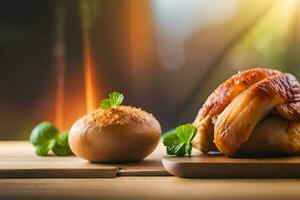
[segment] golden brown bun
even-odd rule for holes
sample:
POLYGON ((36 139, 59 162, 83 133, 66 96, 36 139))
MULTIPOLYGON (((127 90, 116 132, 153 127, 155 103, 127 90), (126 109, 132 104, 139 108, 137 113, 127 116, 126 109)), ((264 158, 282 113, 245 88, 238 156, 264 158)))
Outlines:
MULTIPOLYGON (((268 115, 276 108, 278 113, 283 117, 296 123, 299 119, 300 87, 298 82, 295 77, 289 74, 267 69, 256 68, 239 73, 233 76, 219 86, 207 100, 200 110, 194 123, 197 127, 198 131, 196 136, 193 142, 193 146, 204 152, 212 151, 217 149, 226 155, 233 156, 239 149, 249 138, 256 125, 268 115)), ((298 151, 300 154, 300 145, 298 151)))
POLYGON ((70 131, 69 138, 69 144, 74 154, 84 159, 95 162, 124 162, 141 160, 151 153, 157 145, 161 134, 161 128, 159 122, 150 114, 140 109, 128 106, 120 106, 113 109, 107 109, 105 110, 99 109, 81 118, 75 122, 70 131))

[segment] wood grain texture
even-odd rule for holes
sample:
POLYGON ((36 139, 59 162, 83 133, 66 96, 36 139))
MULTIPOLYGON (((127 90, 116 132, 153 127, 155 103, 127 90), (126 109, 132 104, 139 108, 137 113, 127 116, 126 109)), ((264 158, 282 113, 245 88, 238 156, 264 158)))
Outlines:
POLYGON ((147 157, 146 158, 146 159, 141 162, 135 163, 131 163, 115 165, 116 166, 118 166, 119 170, 117 175, 120 176, 165 176, 170 175, 164 168, 162 164, 162 159, 165 154, 166 154, 165 149, 165 148, 160 140, 159 144, 154 152, 147 157))
POLYGON ((266 158, 246 158, 229 158, 219 154, 213 155, 202 155, 187 157, 172 157, 168 156, 164 157, 162 161, 165 168, 169 173, 179 177, 189 177, 196 178, 194 177, 220 178, 274 178, 293 178, 300 177, 300 157, 288 157, 266 158))
POLYGON ((90 178, 111 177, 115 177, 117 174, 121 176, 126 175, 138 176, 141 175, 169 175, 162 166, 161 159, 163 155, 163 149, 161 143, 158 147, 155 152, 148 156, 144 161, 136 163, 114 164, 109 164, 91 163, 89 162, 74 156, 59 157, 55 156, 40 157, 35 155, 33 146, 27 142, 0 142, 0 178, 90 178))
POLYGON ((181 199, 198 200, 214 199, 237 200, 243 199, 248 200, 259 199, 264 200, 268 199, 277 200, 286 199, 284 200, 299 199, 300 195, 300 179, 185 179, 174 177, 117 177, 110 179, 0 179, 0 199, 7 199, 11 200, 18 199, 29 199, 33 200, 38 199, 64 200, 87 199, 106 199, 133 200, 137 199, 150 200, 156 199, 161 200, 177 200, 181 199))

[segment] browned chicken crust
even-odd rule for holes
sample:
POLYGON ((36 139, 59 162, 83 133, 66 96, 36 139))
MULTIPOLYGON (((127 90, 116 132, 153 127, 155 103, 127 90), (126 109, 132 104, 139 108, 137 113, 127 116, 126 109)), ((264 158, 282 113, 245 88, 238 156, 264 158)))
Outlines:
POLYGON ((266 118, 257 124, 257 125, 252 132, 250 138, 240 148, 237 153, 239 155, 274 155, 274 154, 279 155, 295 155, 299 154, 300 138, 300 123, 286 119, 281 116, 277 115, 271 115, 266 118))
POLYGON ((275 75, 281 74, 281 72, 276 70, 261 68, 256 68, 247 70, 234 75, 228 79, 223 83, 209 96, 207 100, 202 107, 199 114, 202 116, 210 115, 214 115, 218 114, 224 110, 231 101, 243 91, 255 83, 260 81, 268 77, 275 75))
POLYGON ((198 114, 193 124, 197 127, 198 132, 192 142, 193 146, 205 153, 206 152, 217 150, 216 146, 213 142, 213 126, 214 128, 213 122, 220 113, 227 107, 229 103, 243 91, 248 88, 255 83, 268 77, 274 75, 282 73, 276 70, 260 68, 256 68, 240 72, 232 76, 223 83, 211 94, 203 105, 198 114))
POLYGON ((297 80, 291 75, 282 73, 282 74, 272 76, 254 84, 233 100, 217 118, 214 128, 214 141, 218 149, 226 155, 233 156, 244 142, 245 144, 256 125, 262 120, 277 106, 291 102, 294 100, 294 95, 297 91, 299 86, 297 80))
POLYGON ((276 107, 278 112, 286 119, 294 121, 299 121, 299 115, 300 89, 299 84, 294 76, 274 70, 259 68, 253 69, 238 73, 230 78, 218 87, 207 100, 200 110, 194 122, 198 130, 197 134, 193 142, 193 146, 204 152, 212 151, 217 149, 227 155, 234 155, 243 143, 247 141, 251 133, 259 121, 263 119, 276 107))

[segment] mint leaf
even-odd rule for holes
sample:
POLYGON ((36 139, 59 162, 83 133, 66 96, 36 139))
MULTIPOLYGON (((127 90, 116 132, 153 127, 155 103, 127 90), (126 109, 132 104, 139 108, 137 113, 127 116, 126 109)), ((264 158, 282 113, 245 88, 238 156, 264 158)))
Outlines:
POLYGON ((171 155, 182 156, 188 155, 189 157, 191 154, 192 148, 191 141, 194 137, 197 131, 196 127, 195 127, 191 124, 187 124, 179 126, 175 130, 168 132, 163 138, 163 144, 166 146, 167 154, 171 155))
POLYGON ((109 98, 101 100, 100 104, 100 108, 103 109, 108 109, 115 108, 122 104, 122 103, 124 99, 124 95, 120 93, 116 92, 113 92, 109 94, 109 98))

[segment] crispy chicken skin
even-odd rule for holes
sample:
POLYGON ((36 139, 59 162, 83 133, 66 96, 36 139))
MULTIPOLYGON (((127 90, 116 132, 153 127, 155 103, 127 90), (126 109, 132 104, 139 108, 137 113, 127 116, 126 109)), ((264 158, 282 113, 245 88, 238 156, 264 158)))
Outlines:
MULTIPOLYGON (((193 142, 193 146, 204 152, 212 151, 216 149, 229 156, 234 156, 243 144, 247 142, 251 134, 259 122, 266 118, 273 110, 277 110, 284 120, 299 121, 300 86, 295 77, 289 74, 267 69, 256 68, 234 75, 218 87, 214 92, 207 100, 199 112, 194 123, 197 127, 198 131, 196 136, 193 142)), ((240 152, 246 153, 245 150, 240 152)), ((300 145, 298 150, 300 153, 300 145)))
POLYGON ((276 106, 288 103, 293 101, 293 95, 296 91, 298 85, 296 79, 291 75, 281 73, 283 74, 272 76, 254 84, 233 100, 217 118, 214 128, 214 141, 219 150, 226 155, 233 156, 243 143, 247 141, 250 135, 258 122, 265 118, 276 106))
POLYGON ((281 105, 277 107, 277 112, 279 113, 286 118, 290 120, 296 121, 300 121, 300 96, 297 101, 297 102, 285 104, 281 105))
POLYGON ((246 155, 244 154, 253 155, 268 155, 272 154, 283 155, 290 155, 299 154, 300 144, 300 123, 295 122, 284 118, 278 115, 271 115, 266 118, 257 124, 246 143, 243 144, 238 151, 237 154, 246 155))
POLYGON ((200 110, 193 124, 197 127, 197 134, 192 142, 193 146, 205 153, 206 152, 217 150, 216 146, 213 142, 214 134, 214 127, 213 122, 220 113, 228 106, 230 102, 242 92, 248 88, 255 83, 260 81, 270 76, 282 73, 276 70, 260 68, 256 68, 254 69, 250 69, 232 76, 219 86, 208 98, 200 110))

